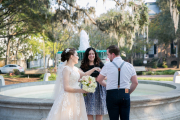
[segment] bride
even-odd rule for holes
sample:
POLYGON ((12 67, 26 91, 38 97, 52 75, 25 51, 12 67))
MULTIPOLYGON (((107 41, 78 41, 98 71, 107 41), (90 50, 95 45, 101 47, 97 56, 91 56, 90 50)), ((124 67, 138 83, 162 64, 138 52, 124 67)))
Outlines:
POLYGON ((53 97, 55 100, 51 109, 46 120, 88 120, 87 117, 85 105, 83 95, 82 93, 88 93, 79 87, 79 83, 78 81, 82 76, 89 75, 95 71, 95 70, 99 71, 101 69, 97 67, 96 67, 84 73, 76 67, 74 65, 78 63, 78 60, 79 58, 75 49, 73 48, 68 48, 64 50, 61 55, 61 61, 65 63, 59 65, 58 68, 56 81, 54 89, 54 93, 53 97))

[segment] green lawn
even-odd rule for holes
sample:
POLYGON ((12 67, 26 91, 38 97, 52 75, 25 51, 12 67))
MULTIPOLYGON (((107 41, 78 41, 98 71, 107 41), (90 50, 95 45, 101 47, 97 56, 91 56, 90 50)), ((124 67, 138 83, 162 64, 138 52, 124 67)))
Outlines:
POLYGON ((149 80, 162 81, 173 81, 173 77, 138 77, 138 80, 149 80))
POLYGON ((13 75, 11 76, 7 74, 5 74, 1 75, 5 78, 22 78, 24 76, 18 75, 13 75))

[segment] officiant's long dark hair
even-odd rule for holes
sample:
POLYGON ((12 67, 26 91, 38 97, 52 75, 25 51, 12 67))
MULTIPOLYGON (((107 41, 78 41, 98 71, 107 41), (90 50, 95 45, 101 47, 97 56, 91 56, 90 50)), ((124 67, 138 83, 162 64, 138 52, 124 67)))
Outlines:
POLYGON ((89 55, 89 51, 93 50, 95 54, 94 64, 96 67, 101 65, 99 64, 102 62, 97 53, 95 49, 91 47, 90 47, 88 48, 87 48, 84 54, 83 61, 82 59, 81 66, 79 66, 83 69, 87 70, 89 67, 89 61, 88 57, 89 55))

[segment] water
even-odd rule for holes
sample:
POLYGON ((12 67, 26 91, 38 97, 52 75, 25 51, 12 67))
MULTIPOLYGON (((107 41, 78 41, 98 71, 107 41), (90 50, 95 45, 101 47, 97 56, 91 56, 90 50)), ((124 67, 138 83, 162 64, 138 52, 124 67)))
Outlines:
POLYGON ((85 50, 90 47, 89 44, 89 37, 85 31, 83 29, 80 33, 80 43, 79 50, 85 50))
MULTIPOLYGON (((0 95, 12 96, 13 97, 30 98, 42 98, 47 99, 51 98, 52 93, 54 85, 52 84, 48 85, 44 85, 34 86, 24 87, 8 90, 1 92, 0 91, 0 95)), ((175 89, 172 88, 158 85, 148 84, 142 84, 140 83, 137 88, 131 95, 132 96, 147 96, 155 94, 157 94, 170 91, 175 89)))

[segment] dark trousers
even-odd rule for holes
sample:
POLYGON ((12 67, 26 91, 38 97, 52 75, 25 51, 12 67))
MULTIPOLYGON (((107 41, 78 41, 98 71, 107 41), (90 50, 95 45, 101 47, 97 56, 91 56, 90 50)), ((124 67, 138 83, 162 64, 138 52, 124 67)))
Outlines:
POLYGON ((130 97, 129 93, 125 93, 125 89, 114 89, 112 90, 107 90, 106 101, 108 112, 110 120, 119 120, 119 118, 120 116, 120 120, 129 120, 130 108, 130 97))

